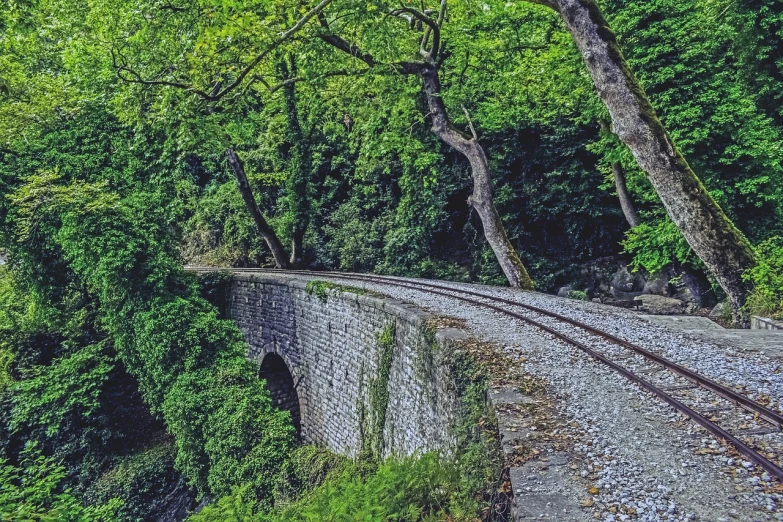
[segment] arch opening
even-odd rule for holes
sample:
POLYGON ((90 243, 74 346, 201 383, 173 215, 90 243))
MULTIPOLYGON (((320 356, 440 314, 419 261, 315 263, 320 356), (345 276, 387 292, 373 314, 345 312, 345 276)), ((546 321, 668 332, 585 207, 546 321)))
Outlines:
POLYGON ((299 399, 295 384, 291 373, 283 358, 274 353, 269 353, 263 359, 259 371, 259 378, 266 380, 267 386, 270 391, 273 406, 289 411, 298 437, 301 437, 301 413, 299 399))

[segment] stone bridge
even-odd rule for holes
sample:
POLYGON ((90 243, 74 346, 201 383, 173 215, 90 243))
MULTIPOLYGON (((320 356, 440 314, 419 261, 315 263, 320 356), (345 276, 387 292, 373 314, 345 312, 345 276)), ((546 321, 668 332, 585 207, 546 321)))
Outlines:
POLYGON ((360 290, 319 282, 309 282, 266 275, 237 273, 232 278, 227 313, 241 328, 250 347, 249 355, 260 363, 260 377, 266 378, 276 404, 289 410, 304 442, 322 445, 340 454, 355 455, 366 449, 381 455, 408 455, 418 451, 447 450, 455 444, 452 428, 459 419, 460 401, 450 355, 465 334, 459 330, 434 327, 434 317, 400 301, 367 294, 360 290))

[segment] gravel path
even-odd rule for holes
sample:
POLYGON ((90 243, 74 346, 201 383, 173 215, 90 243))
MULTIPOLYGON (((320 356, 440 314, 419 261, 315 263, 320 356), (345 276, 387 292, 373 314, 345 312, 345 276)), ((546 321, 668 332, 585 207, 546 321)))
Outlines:
MULTIPOLYGON (((783 511, 778 513, 778 504, 783 505, 783 494, 769 490, 769 477, 717 441, 703 429, 582 352, 510 317, 446 297, 403 288, 352 280, 343 283, 376 291, 440 314, 464 319, 475 337, 496 343, 511 354, 524 356, 523 370, 547 381, 568 435, 573 441, 571 484, 563 487, 563 494, 577 495, 585 507, 583 515, 569 520, 709 521, 713 522, 783 520, 783 511)), ((435 284, 476 291, 549 310, 600 328, 673 360, 729 386, 742 386, 750 397, 768 397, 773 408, 783 401, 783 378, 777 363, 759 355, 748 355, 724 346, 718 346, 648 322, 630 311, 542 294, 495 287, 430 281, 435 284)), ((568 335, 589 342, 607 354, 615 349, 571 327, 531 314, 568 335)), ((715 407, 719 419, 721 406, 697 389, 681 392, 695 402, 715 407)), ((783 455, 783 439, 778 433, 763 436, 773 453, 783 455)), ((648 378, 657 384, 680 385, 665 372, 660 376, 652 369, 648 378)), ((745 417, 741 429, 759 427, 752 416, 745 417)), ((643 361, 629 359, 626 365, 644 369, 643 361)))

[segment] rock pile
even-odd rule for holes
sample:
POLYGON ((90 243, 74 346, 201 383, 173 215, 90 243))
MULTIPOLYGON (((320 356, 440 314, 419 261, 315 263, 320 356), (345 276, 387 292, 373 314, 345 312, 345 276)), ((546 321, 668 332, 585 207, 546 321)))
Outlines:
POLYGON ((572 297, 585 295, 593 301, 620 306, 631 307, 640 301, 644 311, 650 314, 673 315, 692 313, 701 308, 715 306, 716 300, 708 282, 704 276, 691 270, 682 268, 667 267, 656 274, 649 274, 642 271, 632 272, 621 258, 612 257, 599 259, 580 267, 570 284, 560 287, 556 295, 562 297, 572 297))

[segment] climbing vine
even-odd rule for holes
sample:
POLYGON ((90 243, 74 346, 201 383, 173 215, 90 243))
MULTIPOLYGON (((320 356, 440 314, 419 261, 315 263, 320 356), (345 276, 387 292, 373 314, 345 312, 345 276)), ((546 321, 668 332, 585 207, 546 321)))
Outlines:
POLYGON ((389 392, 388 388, 396 341, 396 323, 390 323, 376 335, 376 344, 382 353, 376 376, 370 380, 369 387, 370 418, 371 424, 369 431, 370 441, 369 451, 374 458, 378 460, 382 459, 384 448, 384 429, 386 421, 389 399, 389 392))

